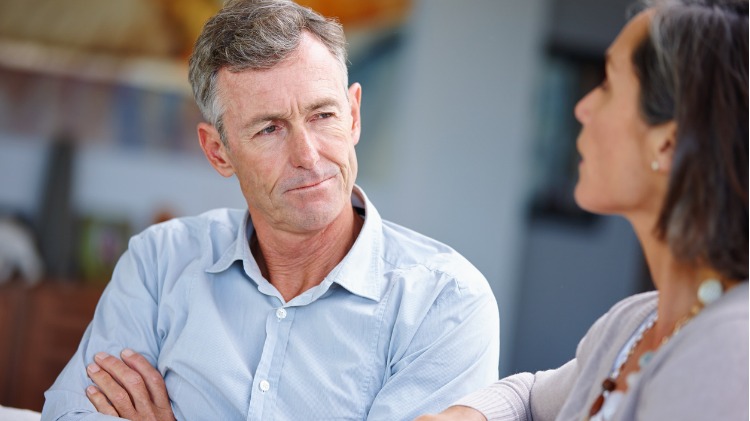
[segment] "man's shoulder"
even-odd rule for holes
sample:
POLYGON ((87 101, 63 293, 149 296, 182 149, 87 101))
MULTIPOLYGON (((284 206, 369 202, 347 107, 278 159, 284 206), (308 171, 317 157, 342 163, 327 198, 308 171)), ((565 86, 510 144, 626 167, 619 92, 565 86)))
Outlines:
POLYGON ((141 233, 147 235, 159 232, 168 232, 176 234, 183 232, 187 233, 198 230, 203 231, 207 229, 224 229, 228 228, 235 231, 241 226, 247 214, 247 210, 226 208, 216 208, 196 215, 176 217, 150 226, 141 233))
POLYGON ((191 236, 200 234, 207 235, 212 235, 220 231, 227 231, 235 234, 242 224, 247 214, 247 210, 226 208, 217 208, 200 214, 191 216, 177 217, 148 227, 138 235, 142 237, 159 236, 164 235, 177 236, 186 235, 191 236))
POLYGON ((465 286, 480 284, 487 285, 487 281, 478 269, 465 257, 448 245, 425 235, 390 221, 383 221, 383 243, 382 258, 388 270, 401 273, 418 272, 427 272, 432 274, 433 279, 449 279, 465 286))

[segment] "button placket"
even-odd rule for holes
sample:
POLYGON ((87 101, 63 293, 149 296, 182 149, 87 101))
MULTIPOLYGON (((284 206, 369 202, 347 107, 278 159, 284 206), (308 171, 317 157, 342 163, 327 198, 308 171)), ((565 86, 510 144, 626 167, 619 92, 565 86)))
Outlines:
POLYGON ((268 404, 267 399, 277 399, 279 377, 286 355, 286 346, 294 317, 294 308, 270 307, 266 314, 266 342, 254 376, 255 380, 250 400, 249 419, 265 419, 264 409, 268 404))

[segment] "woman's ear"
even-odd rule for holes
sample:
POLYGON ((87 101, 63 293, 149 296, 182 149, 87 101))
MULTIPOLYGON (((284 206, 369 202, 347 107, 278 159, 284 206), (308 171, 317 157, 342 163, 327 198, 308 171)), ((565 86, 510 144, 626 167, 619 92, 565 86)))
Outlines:
POLYGON ((232 176, 235 172, 228 153, 227 148, 224 144, 215 126, 204 122, 200 122, 197 127, 198 136, 201 148, 210 163, 221 176, 228 177, 232 176))
POLYGON ((677 125, 672 119, 670 121, 651 128, 651 132, 648 139, 650 150, 649 152, 652 160, 651 166, 654 171, 661 172, 667 174, 671 171, 672 160, 676 145, 677 125))

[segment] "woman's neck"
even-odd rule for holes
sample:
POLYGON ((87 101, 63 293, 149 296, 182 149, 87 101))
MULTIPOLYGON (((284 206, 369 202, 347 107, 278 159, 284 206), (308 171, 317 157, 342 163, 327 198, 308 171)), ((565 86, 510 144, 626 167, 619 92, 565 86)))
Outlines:
POLYGON ((640 224, 632 223, 641 244, 650 274, 655 287, 659 292, 657 315, 657 321, 652 330, 652 340, 657 341, 672 334, 677 326, 693 315, 701 306, 698 296, 698 290, 702 282, 708 279, 719 279, 722 283, 725 291, 735 285, 736 281, 723 280, 717 271, 707 265, 703 264, 681 261, 675 257, 667 242, 657 237, 652 224, 640 224))

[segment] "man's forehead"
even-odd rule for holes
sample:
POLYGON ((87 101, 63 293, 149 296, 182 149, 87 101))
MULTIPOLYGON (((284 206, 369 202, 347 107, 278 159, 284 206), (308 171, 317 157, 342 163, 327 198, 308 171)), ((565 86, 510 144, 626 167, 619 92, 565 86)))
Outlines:
POLYGON ((269 69, 247 69, 239 71, 233 71, 227 68, 220 69, 217 75, 217 87, 221 93, 228 93, 234 91, 257 94, 261 94, 265 92, 280 88, 285 88, 289 89, 317 87, 322 88, 328 86, 345 89, 346 82, 341 70, 336 66, 328 66, 318 61, 314 62, 297 63, 297 65, 286 65, 282 63, 269 69))
POLYGON ((219 72, 218 82, 219 96, 231 102, 262 101, 270 104, 278 102, 285 103, 291 100, 299 102, 314 102, 340 100, 346 100, 346 90, 341 81, 331 75, 305 73, 301 73, 294 77, 279 77, 267 71, 247 70, 239 72, 222 71, 219 72))

